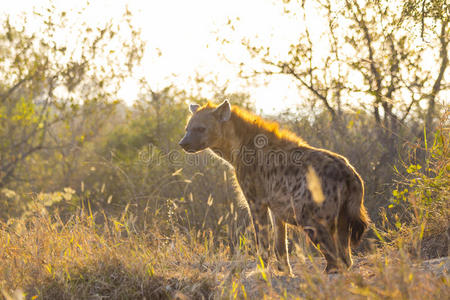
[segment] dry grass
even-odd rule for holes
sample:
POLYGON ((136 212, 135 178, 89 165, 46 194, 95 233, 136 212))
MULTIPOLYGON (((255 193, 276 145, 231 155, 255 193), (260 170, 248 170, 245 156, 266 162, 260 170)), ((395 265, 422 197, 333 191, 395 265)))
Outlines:
POLYGON ((211 294, 214 276, 202 270, 200 263, 206 259, 221 259, 220 255, 210 255, 204 245, 191 243, 181 236, 175 236, 169 239, 155 232, 139 235, 133 234, 126 225, 116 220, 109 220, 101 226, 96 225, 91 217, 75 217, 64 224, 60 219, 44 214, 39 214, 23 220, 17 220, 11 224, 2 224, 0 236, 0 284, 4 294, 20 289, 29 297, 48 299, 89 299, 105 297, 115 299, 165 299, 173 297, 177 292, 193 298, 211 294))
POLYGON ((327 275, 323 273, 323 260, 307 255, 305 260, 294 259, 295 278, 289 278, 264 268, 255 262, 254 256, 241 253, 235 254, 230 260, 229 249, 215 242, 206 234, 200 241, 187 234, 176 233, 166 236, 160 233, 156 223, 152 232, 137 233, 128 228, 126 219, 118 220, 108 219, 101 225, 95 224, 92 216, 74 216, 64 223, 58 216, 51 216, 41 207, 32 214, 19 220, 12 220, 0 225, 0 289, 5 299, 68 299, 246 299, 272 298, 329 299, 444 299, 450 294, 447 263, 446 270, 432 272, 424 269, 419 261, 413 261, 407 252, 388 245, 380 246, 364 257, 355 257, 355 265, 352 270, 341 275, 327 275))

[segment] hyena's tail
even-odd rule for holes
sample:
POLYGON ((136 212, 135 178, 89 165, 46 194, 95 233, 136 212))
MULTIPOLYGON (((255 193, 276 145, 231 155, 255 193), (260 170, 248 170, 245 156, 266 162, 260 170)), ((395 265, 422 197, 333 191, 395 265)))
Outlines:
POLYGON ((346 209, 348 221, 348 225, 351 232, 351 242, 352 246, 358 245, 361 240, 364 233, 368 227, 370 220, 368 214, 364 205, 364 186, 363 181, 359 175, 354 171, 354 177, 348 183, 348 189, 349 193, 345 207, 346 209))

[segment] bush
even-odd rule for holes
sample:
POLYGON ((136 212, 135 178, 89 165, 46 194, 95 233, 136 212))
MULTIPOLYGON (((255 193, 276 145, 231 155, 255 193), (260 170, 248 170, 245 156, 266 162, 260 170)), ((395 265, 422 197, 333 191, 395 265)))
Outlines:
MULTIPOLYGON (((449 128, 445 127, 444 120, 434 134, 431 145, 425 129, 423 147, 415 146, 410 153, 410 162, 403 165, 406 175, 396 169, 400 179, 397 184, 397 188, 393 190, 392 202, 388 208, 391 212, 385 212, 384 225, 388 233, 388 238, 396 244, 405 244, 411 253, 427 258, 444 256, 448 256, 449 226, 450 173, 450 156, 449 149, 450 141, 449 128)), ((449 117, 448 113, 444 115, 443 120, 449 117)))

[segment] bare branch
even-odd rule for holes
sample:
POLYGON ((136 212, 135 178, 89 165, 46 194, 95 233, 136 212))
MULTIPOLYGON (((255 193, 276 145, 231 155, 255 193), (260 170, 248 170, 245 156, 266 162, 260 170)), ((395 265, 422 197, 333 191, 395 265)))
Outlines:
POLYGON ((449 63, 447 47, 448 45, 448 36, 446 31, 448 23, 448 21, 443 21, 441 27, 440 37, 439 38, 441 47, 440 52, 441 63, 438 75, 433 85, 432 90, 429 96, 429 107, 428 107, 426 123, 428 129, 431 129, 435 112, 435 99, 437 95, 441 89, 441 83, 443 79, 448 63, 449 63))

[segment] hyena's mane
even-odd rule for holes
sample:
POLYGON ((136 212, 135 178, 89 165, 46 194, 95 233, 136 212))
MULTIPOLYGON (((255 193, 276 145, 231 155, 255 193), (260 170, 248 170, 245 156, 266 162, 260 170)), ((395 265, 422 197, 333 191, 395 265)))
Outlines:
MULTIPOLYGON (((302 146, 309 146, 306 142, 291 131, 284 129, 280 129, 278 122, 265 120, 251 112, 232 104, 231 122, 232 121, 236 130, 236 133, 241 140, 253 140, 254 137, 259 134, 264 134, 271 142, 278 143, 275 141, 293 143, 302 146)), ((213 109, 218 106, 210 102, 209 102, 200 109, 213 109)))

